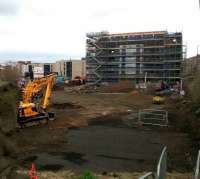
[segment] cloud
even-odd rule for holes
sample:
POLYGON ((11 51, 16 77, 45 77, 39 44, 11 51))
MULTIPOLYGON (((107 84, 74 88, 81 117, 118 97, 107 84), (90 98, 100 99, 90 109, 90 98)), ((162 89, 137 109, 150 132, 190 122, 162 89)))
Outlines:
POLYGON ((35 62, 42 62, 40 61, 49 62, 53 62, 60 59, 68 59, 73 58, 71 59, 76 59, 76 56, 74 55, 68 55, 66 52, 65 54, 61 53, 49 53, 31 52, 20 52, 12 51, 8 51, 6 52, 0 52, 0 62, 3 61, 10 61, 15 60, 13 61, 24 60, 31 60, 35 62))
MULTIPOLYGON (((28 52, 46 53, 43 55, 39 55, 47 58, 51 57, 44 55, 49 52, 62 54, 66 53, 70 56, 74 56, 74 54, 80 57, 85 55, 86 38, 85 33, 88 32, 107 30, 111 33, 163 30, 167 29, 169 31, 183 31, 184 42, 187 41, 188 47, 188 55, 190 56, 196 54, 196 47, 200 42, 200 38, 199 34, 200 28, 200 24, 197 23, 200 17, 200 11, 198 5, 198 0, 193 1, 181 1, 181 7, 180 4, 180 0, 155 0, 151 1, 143 0, 125 0, 121 1, 111 0, 83 0, 85 1, 75 0, 70 1, 62 0, 0 0, 0 53, 4 51, 28 52), (164 1, 168 2, 163 6, 164 1)), ((4 55, 8 58, 5 54, 0 55, 0 62, 4 55)), ((35 56, 31 54, 26 56, 31 57, 32 55, 35 59, 35 56)), ((14 55, 9 58, 15 57, 16 53, 14 55)), ((23 56, 18 56, 21 57, 23 60, 23 56)))
POLYGON ((103 17, 108 16, 113 13, 109 10, 100 10, 98 11, 97 11, 91 15, 92 18, 99 17, 103 17))
POLYGON ((20 0, 0 0, 0 15, 15 15, 17 14, 19 9, 18 2, 20 0))
POLYGON ((94 19, 99 18, 106 18, 104 17, 119 15, 120 13, 120 15, 124 13, 129 9, 125 8, 107 8, 105 9, 104 7, 103 9, 99 9, 92 13, 91 12, 90 18, 94 19))

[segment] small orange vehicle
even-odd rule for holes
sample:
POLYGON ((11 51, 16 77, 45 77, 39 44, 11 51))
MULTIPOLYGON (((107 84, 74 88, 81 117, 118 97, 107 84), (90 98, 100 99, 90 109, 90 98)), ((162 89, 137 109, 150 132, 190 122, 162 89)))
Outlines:
POLYGON ((157 96, 154 96, 152 100, 153 102, 153 104, 163 104, 165 101, 165 97, 156 95, 157 96))

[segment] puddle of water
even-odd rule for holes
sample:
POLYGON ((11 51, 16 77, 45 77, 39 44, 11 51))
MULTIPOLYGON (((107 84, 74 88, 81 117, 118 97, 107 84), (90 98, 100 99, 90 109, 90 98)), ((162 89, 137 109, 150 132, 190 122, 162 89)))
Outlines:
POLYGON ((111 156, 107 155, 96 155, 100 157, 112 159, 121 160, 131 161, 132 159, 124 157, 111 156))
POLYGON ((73 152, 65 152, 63 155, 63 159, 66 160, 67 160, 76 164, 81 165, 86 162, 87 162, 87 160, 82 158, 86 155, 84 154, 73 152))
POLYGON ((74 152, 50 152, 49 154, 53 156, 59 156, 63 159, 61 160, 65 160, 73 163, 79 165, 81 165, 87 162, 89 162, 85 159, 84 158, 85 154, 74 152))
POLYGON ((33 162, 37 160, 38 157, 36 156, 30 156, 26 158, 23 160, 23 163, 28 163, 26 162, 30 163, 28 162, 33 162))
POLYGON ((121 117, 120 116, 116 116, 109 115, 105 116, 101 116, 94 119, 89 122, 89 125, 94 126, 99 126, 97 125, 104 126, 109 126, 120 127, 124 126, 124 124, 121 117))
POLYGON ((46 165, 42 165, 37 169, 42 170, 46 170, 53 171, 57 171, 63 168, 63 165, 53 164, 50 164, 46 165))

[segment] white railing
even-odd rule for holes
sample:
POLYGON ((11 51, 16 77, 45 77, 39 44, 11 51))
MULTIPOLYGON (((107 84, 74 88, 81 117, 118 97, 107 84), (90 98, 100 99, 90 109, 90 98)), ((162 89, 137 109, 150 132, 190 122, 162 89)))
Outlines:
POLYGON ((138 178, 141 179, 153 179, 154 177, 153 173, 152 172, 148 172, 150 173, 147 173, 144 175, 138 178))
MULTIPOLYGON (((167 147, 164 147, 161 154, 160 158, 157 165, 157 170, 155 174, 152 172, 147 173, 144 175, 138 178, 141 179, 166 179, 167 177, 167 147)), ((194 171, 193 176, 192 178, 195 179, 200 179, 200 151, 199 149, 194 171)))
POLYGON ((161 154, 157 167, 156 177, 154 178, 159 179, 166 179, 167 167, 167 147, 164 147, 161 154))
POLYGON ((200 170, 200 151, 199 149, 198 154, 196 164, 194 172, 193 179, 200 179, 199 168, 200 170))
POLYGON ((86 33, 86 36, 90 38, 96 36, 100 36, 109 35, 109 32, 107 31, 103 31, 99 32, 92 32, 86 33))
MULTIPOLYGON (((167 169, 167 147, 164 147, 163 149, 157 165, 157 172, 156 170, 155 174, 152 172, 147 173, 144 175, 138 178, 141 179, 166 179, 167 169)), ((196 177, 195 179, 197 179, 196 177)))

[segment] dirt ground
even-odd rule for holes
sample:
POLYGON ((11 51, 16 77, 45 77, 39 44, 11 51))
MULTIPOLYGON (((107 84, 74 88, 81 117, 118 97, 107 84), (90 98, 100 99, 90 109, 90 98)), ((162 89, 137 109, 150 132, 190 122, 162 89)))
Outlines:
MULTIPOLYGON (((168 151, 168 171, 183 173, 192 171, 192 164, 191 159, 188 153, 190 147, 190 143, 186 134, 174 131, 173 127, 166 128, 141 126, 137 124, 138 118, 138 110, 148 108, 164 108, 166 105, 152 105, 152 96, 140 94, 135 91, 128 93, 84 93, 82 94, 70 93, 63 90, 53 92, 50 109, 56 113, 56 121, 50 121, 48 125, 20 130, 14 137, 18 142, 20 150, 18 160, 20 161, 21 169, 26 170, 30 168, 31 162, 35 163, 39 172, 55 173, 50 175, 46 174, 48 178, 56 173, 69 172, 74 178, 74 173, 80 174, 87 170, 89 170, 100 175, 99 178, 105 178, 114 172, 119 178, 123 178, 122 172, 128 178, 136 178, 146 171, 150 171, 154 170, 163 147, 167 145, 168 151), (131 174, 135 172, 135 177, 131 174)), ((57 174, 61 179, 61 174, 57 174)))

